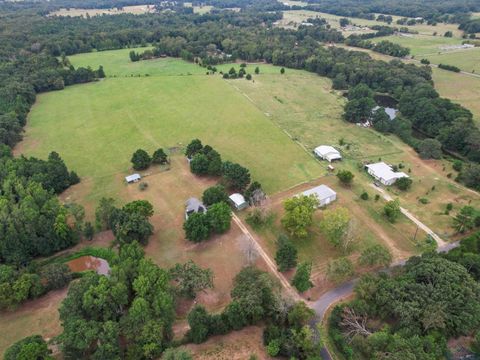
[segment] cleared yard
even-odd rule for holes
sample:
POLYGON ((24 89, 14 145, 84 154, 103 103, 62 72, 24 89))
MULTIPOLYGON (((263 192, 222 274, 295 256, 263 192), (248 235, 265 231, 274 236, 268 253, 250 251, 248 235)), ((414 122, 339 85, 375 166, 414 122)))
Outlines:
MULTIPOLYGON (((444 215, 446 203, 451 202, 456 210, 470 202, 476 206, 480 206, 480 196, 460 186, 446 176, 451 173, 453 179, 456 175, 447 161, 425 161, 420 159, 413 149, 394 136, 384 136, 372 129, 366 129, 346 122, 341 119, 343 98, 331 90, 330 81, 311 74, 304 73, 303 77, 299 75, 283 76, 265 75, 254 82, 245 82, 229 81, 232 86, 249 96, 260 110, 269 114, 270 119, 289 134, 309 152, 322 143, 336 146, 343 153, 344 161, 336 166, 340 168, 347 168, 356 174, 354 182, 358 184, 356 196, 360 196, 362 189, 369 191, 372 198, 375 194, 369 190, 372 179, 362 169, 362 163, 382 160, 392 164, 403 164, 405 171, 409 171, 414 182, 411 191, 392 193, 400 198, 402 206, 413 212, 418 218, 440 235, 447 239, 452 238, 451 217, 455 215, 455 210, 448 215, 444 215), (418 201, 425 197, 429 203, 423 204, 418 201), (340 146, 340 139, 343 139, 344 146, 340 146)), ((373 219, 375 213, 364 207, 373 219)), ((414 234, 415 229, 409 230, 404 234, 414 234)), ((326 174, 326 163, 321 164, 326 174)))
POLYGON ((383 40, 387 40, 411 49, 411 55, 412 55, 419 59, 428 55, 433 55, 445 52, 447 51, 441 47, 461 45, 462 41, 461 39, 444 37, 441 35, 436 36, 426 35, 410 35, 406 36, 392 35, 391 36, 376 38, 372 41, 378 42, 383 40))
POLYGON ((94 16, 107 15, 111 15, 126 14, 126 13, 139 15, 138 14, 152 13, 155 12, 155 5, 136 5, 134 6, 127 6, 115 8, 107 9, 93 9, 71 8, 67 9, 65 8, 49 13, 48 16, 62 16, 81 17, 94 16))
POLYGON ((239 162, 250 169, 253 178, 261 182, 270 194, 318 176, 320 172, 318 165, 296 145, 244 96, 239 93, 218 76, 175 76, 123 78, 109 79, 96 83, 70 87, 64 90, 41 95, 30 114, 25 138, 16 151, 45 158, 51 150, 58 151, 71 169, 75 169, 86 182, 94 181, 88 197, 92 200, 102 196, 117 194, 119 189, 112 187, 112 177, 123 176, 130 172, 130 159, 133 152, 140 147, 152 153, 158 147, 168 148, 186 145, 192 138, 198 138, 218 149, 224 159, 239 162))

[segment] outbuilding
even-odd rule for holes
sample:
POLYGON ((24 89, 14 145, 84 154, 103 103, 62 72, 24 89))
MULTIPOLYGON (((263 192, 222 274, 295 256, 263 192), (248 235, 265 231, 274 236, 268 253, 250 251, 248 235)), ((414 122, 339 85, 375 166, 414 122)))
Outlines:
POLYGON ((135 183, 141 180, 141 178, 140 174, 136 173, 125 177, 126 182, 130 184, 133 183, 135 183))
POLYGON ((408 178, 409 176, 403 172, 397 172, 393 171, 392 167, 383 162, 366 165, 367 170, 369 174, 373 176, 376 180, 380 181, 384 185, 389 186, 394 184, 399 178, 406 177, 408 178))
POLYGON ((340 152, 333 147, 328 145, 323 145, 316 147, 314 150, 315 155, 316 155, 322 159, 326 160, 330 162, 334 161, 335 160, 341 160, 342 158, 340 152))
POLYGON ((237 210, 242 210, 249 206, 244 197, 244 196, 238 193, 235 193, 231 195, 230 194, 229 199, 233 207, 237 210))
POLYGON ((189 219, 187 218, 194 213, 204 213, 208 210, 205 206, 199 199, 192 197, 187 200, 185 204, 185 219, 189 219))
POLYGON ((329 187, 323 184, 303 192, 302 195, 307 196, 314 196, 318 199, 319 203, 319 207, 322 207, 327 205, 336 200, 336 196, 337 196, 336 192, 329 187))

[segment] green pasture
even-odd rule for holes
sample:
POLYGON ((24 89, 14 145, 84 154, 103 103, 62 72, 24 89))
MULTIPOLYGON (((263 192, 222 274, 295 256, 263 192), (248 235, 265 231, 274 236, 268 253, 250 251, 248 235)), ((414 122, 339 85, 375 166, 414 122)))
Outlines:
POLYGON ((471 49, 465 49, 456 51, 446 52, 439 54, 426 56, 430 61, 435 64, 440 64, 440 63, 457 66, 462 70, 468 72, 480 74, 480 48, 475 48, 471 49))
MULTIPOLYGON (((250 169, 253 178, 260 181, 268 192, 275 192, 316 177, 320 174, 320 168, 312 157, 290 140, 288 136, 272 123, 265 114, 252 104, 250 100, 218 75, 186 76, 160 76, 160 71, 167 74, 183 68, 202 69, 197 65, 189 64, 179 60, 163 59, 164 63, 156 76, 108 78, 99 82, 69 87, 64 90, 40 95, 29 116, 26 137, 20 148, 23 153, 44 158, 53 150, 59 152, 71 169, 75 169, 84 180, 93 182, 89 197, 97 198, 115 191, 111 181, 130 172, 130 159, 133 152, 140 147, 152 152, 159 147, 166 148, 185 145, 193 138, 198 138, 218 149, 224 159, 239 162, 250 169)), ((104 64, 114 64, 114 72, 123 70, 121 64, 106 58, 104 64)), ((141 61, 138 65, 153 66, 149 61, 141 61)), ((249 82, 243 78, 231 82, 249 82)), ((72 57, 74 64, 81 57, 72 57)), ((102 53, 94 53, 98 58, 102 53)), ((261 66, 270 69, 274 67, 261 66)))
POLYGON ((383 40, 387 40, 411 49, 411 55, 417 57, 429 55, 433 55, 445 52, 442 48, 444 46, 461 45, 461 39, 442 37, 444 36, 414 35, 409 34, 408 36, 400 36, 394 35, 372 39, 372 41, 378 42, 383 40))

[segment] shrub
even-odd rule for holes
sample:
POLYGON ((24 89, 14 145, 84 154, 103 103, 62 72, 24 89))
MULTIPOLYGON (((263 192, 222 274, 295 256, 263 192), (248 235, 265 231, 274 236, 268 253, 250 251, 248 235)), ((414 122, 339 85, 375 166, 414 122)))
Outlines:
POLYGON ((421 198, 418 200, 421 204, 425 204, 424 205, 429 203, 429 200, 426 198, 421 198))
POLYGON ((283 272, 293 268, 297 265, 297 256, 298 258, 297 250, 293 244, 288 238, 287 236, 282 234, 278 237, 277 242, 277 250, 275 256, 275 260, 279 271, 283 272))
POLYGON ((47 291, 62 288, 69 283, 72 279, 72 274, 70 269, 67 264, 61 263, 53 263, 42 267, 40 271, 40 275, 45 282, 46 282, 45 286, 47 291))
POLYGON ((463 162, 460 160, 454 160, 454 161, 452 166, 455 171, 460 172, 462 170, 463 166, 463 162))
POLYGON ((45 340, 39 335, 34 335, 25 338, 15 343, 8 348, 5 352, 4 356, 4 360, 24 360, 30 359, 53 360, 53 358, 45 340))
POLYGON ((139 185, 139 190, 141 191, 145 191, 148 187, 148 183, 146 182, 141 182, 139 185))
POLYGON ((252 75, 251 74, 247 74, 246 76, 246 80, 251 80, 252 79, 252 75))
POLYGON ((292 285, 294 285, 297 290, 302 293, 311 288, 313 285, 310 279, 312 264, 307 262, 304 262, 299 265, 292 281, 292 285))
POLYGON ((395 186, 400 190, 403 191, 410 189, 413 182, 410 178, 404 177, 400 178, 395 182, 395 186))
POLYGON ((345 170, 341 170, 337 172, 337 177, 343 185, 350 185, 353 180, 354 176, 354 175, 351 171, 345 170))
POLYGON ((369 198, 369 196, 367 192, 363 192, 360 197, 362 200, 368 200, 369 198))

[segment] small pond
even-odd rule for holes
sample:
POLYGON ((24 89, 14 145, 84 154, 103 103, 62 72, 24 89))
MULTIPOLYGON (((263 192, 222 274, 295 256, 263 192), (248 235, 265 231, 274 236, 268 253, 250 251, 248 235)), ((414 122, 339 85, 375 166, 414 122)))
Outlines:
POLYGON ((107 261, 103 259, 92 256, 83 256, 72 260, 66 263, 70 268, 72 272, 80 272, 89 270, 93 270, 97 272, 97 274, 103 275, 107 275, 110 271, 110 267, 107 261))

